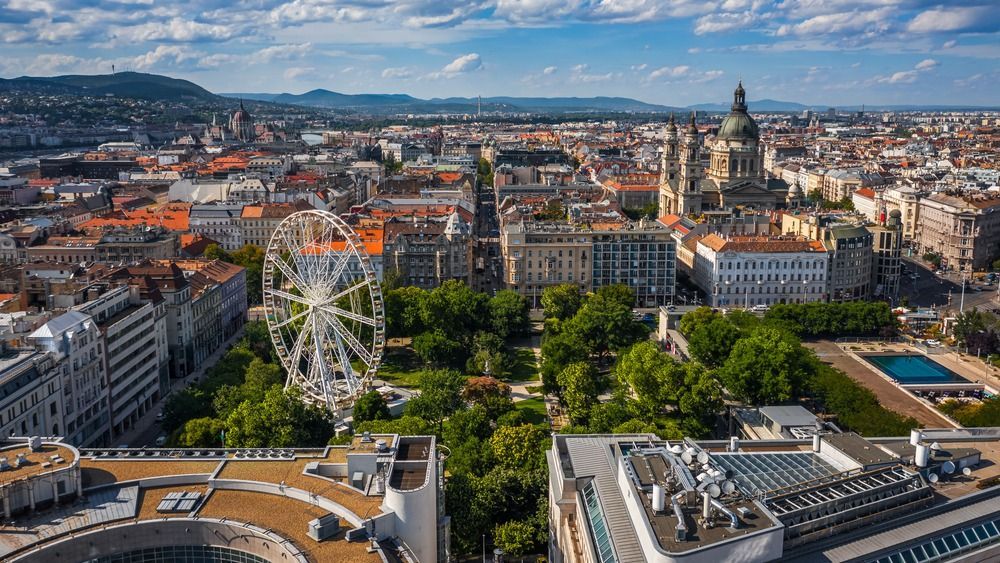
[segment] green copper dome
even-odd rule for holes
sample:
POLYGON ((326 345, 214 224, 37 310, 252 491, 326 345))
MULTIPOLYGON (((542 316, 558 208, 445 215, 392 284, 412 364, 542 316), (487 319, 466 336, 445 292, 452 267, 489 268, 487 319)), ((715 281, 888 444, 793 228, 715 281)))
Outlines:
POLYGON ((732 112, 724 119, 717 134, 717 138, 724 139, 755 139, 759 138, 759 130, 757 125, 753 118, 744 111, 742 112, 732 112))
POLYGON ((757 125, 753 118, 747 113, 747 108, 745 100, 745 93, 741 80, 738 86, 734 93, 734 101, 731 107, 731 112, 723 121, 717 134, 717 138, 724 139, 751 139, 755 140, 759 138, 759 130, 757 125))

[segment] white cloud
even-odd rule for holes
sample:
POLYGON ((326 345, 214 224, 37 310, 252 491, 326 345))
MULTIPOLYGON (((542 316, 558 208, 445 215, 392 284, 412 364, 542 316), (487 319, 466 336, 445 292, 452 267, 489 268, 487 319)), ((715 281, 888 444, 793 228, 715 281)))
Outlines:
POLYGON ((942 46, 943 49, 950 49, 956 46, 958 41, 954 40, 950 40, 945 42, 944 42, 942 46))
POLYGON ((879 83, 898 84, 907 83, 912 83, 916 81, 919 72, 915 70, 909 71, 901 71, 891 74, 893 75, 876 77, 875 81, 879 83))
POLYGON ((470 53, 456 58, 442 69, 441 73, 454 75, 479 70, 482 66, 482 62, 479 53, 470 53))
POLYGON ((545 75, 551 75, 555 74, 558 70, 558 67, 554 66, 548 66, 543 69, 542 73, 545 75))
POLYGON ((757 15, 749 11, 738 13, 727 13, 709 14, 697 19, 695 23, 694 32, 697 35, 732 31, 746 28, 755 23, 758 19, 757 15))
POLYGON ((656 80, 660 78, 674 78, 684 76, 690 71, 690 67, 686 65, 680 65, 675 67, 664 66, 654 70, 649 74, 648 78, 651 80, 656 80))
POLYGON ((283 73, 284 80, 295 80, 304 76, 314 74, 316 69, 312 67, 289 67, 283 73))
POLYGON ((923 60, 916 64, 915 69, 919 71, 925 71, 933 69, 939 65, 938 61, 929 58, 923 60))
POLYGON ((919 14, 906 26, 909 31, 919 33, 938 33, 950 31, 967 30, 975 29, 983 25, 987 25, 992 21, 995 25, 996 19, 994 13, 995 7, 982 6, 978 7, 950 7, 944 8, 938 8, 925 11, 919 14))
POLYGON ((790 35, 807 36, 860 33, 869 34, 880 34, 886 32, 890 27, 889 23, 896 10, 889 8, 883 9, 843 12, 819 15, 807 19, 797 24, 786 24, 779 26, 776 32, 776 36, 786 36, 790 35))
POLYGON ((406 67, 391 67, 383 70, 381 74, 381 78, 392 79, 401 79, 413 77, 413 70, 406 67))

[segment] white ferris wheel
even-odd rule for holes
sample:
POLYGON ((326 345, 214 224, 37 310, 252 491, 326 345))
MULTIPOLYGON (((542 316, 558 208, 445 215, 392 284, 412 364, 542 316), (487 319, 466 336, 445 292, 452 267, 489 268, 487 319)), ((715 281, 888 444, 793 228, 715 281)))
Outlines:
POLYGON ((336 412, 350 408, 358 397, 366 391, 378 367, 385 342, 383 300, 380 286, 363 243, 354 231, 336 215, 324 211, 310 210, 294 213, 282 221, 271 237, 265 257, 263 277, 263 297, 267 323, 276 351, 288 373, 287 386, 298 386, 308 401, 323 405, 336 412))

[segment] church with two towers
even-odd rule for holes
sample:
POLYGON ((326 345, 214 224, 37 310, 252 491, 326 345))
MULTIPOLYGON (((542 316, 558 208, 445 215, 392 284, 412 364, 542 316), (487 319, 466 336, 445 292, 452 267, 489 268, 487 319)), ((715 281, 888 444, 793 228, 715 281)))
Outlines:
POLYGON ((766 178, 758 125, 748 113, 744 89, 741 82, 735 91, 730 113, 724 118, 715 136, 709 139, 703 149, 693 114, 688 125, 681 132, 672 115, 667 127, 661 165, 660 193, 659 204, 661 214, 699 215, 706 211, 744 207, 758 209, 775 209, 796 205, 799 194, 789 192, 789 187, 783 180, 766 178), (708 151, 708 165, 706 169, 702 156, 702 150, 708 151))

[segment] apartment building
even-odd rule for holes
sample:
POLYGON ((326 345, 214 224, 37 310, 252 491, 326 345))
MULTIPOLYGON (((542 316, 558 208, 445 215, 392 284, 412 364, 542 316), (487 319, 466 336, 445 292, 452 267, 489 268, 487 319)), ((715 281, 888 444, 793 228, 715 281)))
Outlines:
POLYGON ((965 198, 939 193, 920 199, 918 225, 916 243, 921 253, 933 252, 941 255, 941 267, 956 270, 982 270, 1000 256, 1000 198, 965 198))
POLYGON ((829 255, 821 242, 798 236, 742 236, 724 237, 713 233, 687 243, 695 246, 692 279, 709 297, 707 304, 714 307, 739 307, 768 306, 780 303, 803 303, 826 300, 826 293, 829 255))
POLYGON ((4 350, 0 358, 0 436, 47 435, 60 435, 65 429, 62 400, 62 375, 56 360, 50 353, 33 350, 4 350))
POLYGON ((50 320, 31 334, 27 339, 38 351, 49 353, 57 363, 57 369, 60 373, 62 391, 62 408, 65 424, 62 434, 68 443, 78 446, 110 445, 109 385, 104 358, 104 340, 100 329, 92 317, 82 312, 71 310, 50 320))
POLYGON ((161 398, 165 377, 161 366, 167 363, 167 333, 161 300, 143 300, 138 285, 122 285, 112 287, 96 283, 91 292, 100 294, 75 309, 93 318, 103 336, 105 370, 109 381, 108 390, 112 434, 117 435, 129 429, 161 398))
POLYGON ((606 285, 627 284, 636 295, 638 307, 669 303, 674 293, 676 270, 676 244, 669 229, 660 223, 646 222, 587 229, 577 225, 561 223, 523 222, 509 222, 501 231, 501 248, 506 286, 521 293, 536 307, 540 306, 541 295, 546 287, 567 283, 577 284, 584 293, 606 285))
POLYGON ((194 333, 191 287, 182 269, 172 261, 151 262, 147 261, 117 270, 108 275, 110 279, 135 283, 130 280, 149 280, 151 286, 155 288, 155 294, 150 295, 149 299, 162 300, 166 318, 166 330, 169 353, 169 373, 172 378, 185 377, 195 369, 193 341, 194 333))
POLYGON ((472 226, 456 210, 445 221, 429 219, 408 221, 396 218, 385 223, 382 257, 383 267, 386 271, 394 271, 398 273, 403 284, 429 289, 436 287, 448 280, 460 280, 471 285, 472 265, 472 226))

